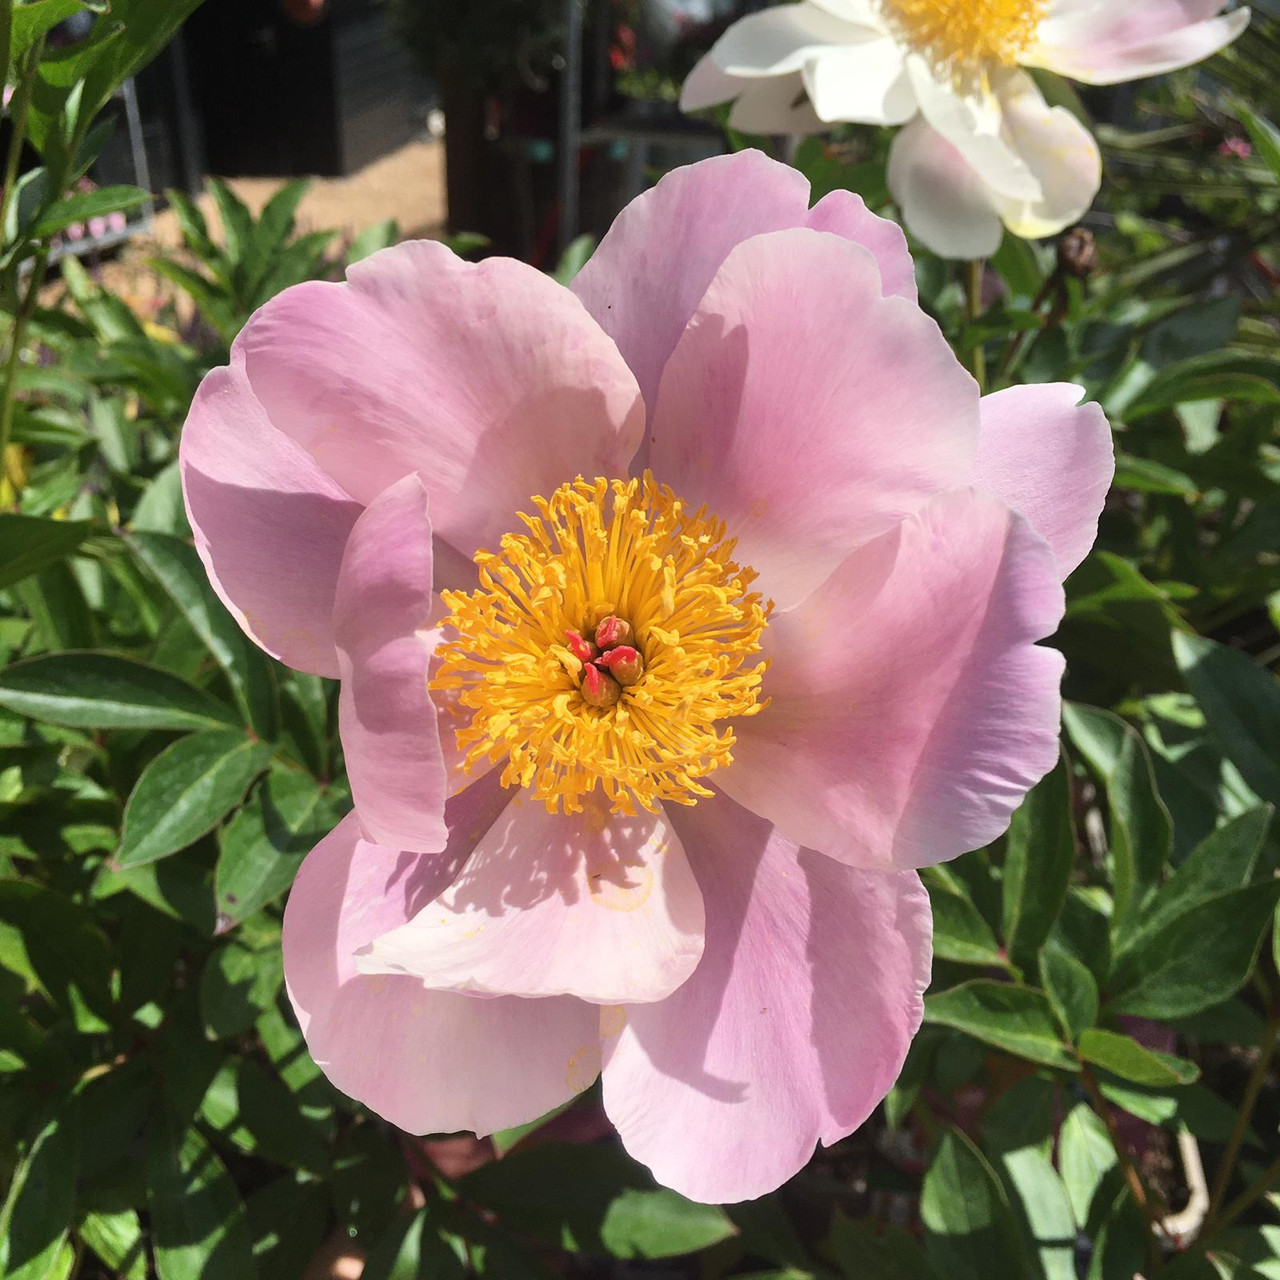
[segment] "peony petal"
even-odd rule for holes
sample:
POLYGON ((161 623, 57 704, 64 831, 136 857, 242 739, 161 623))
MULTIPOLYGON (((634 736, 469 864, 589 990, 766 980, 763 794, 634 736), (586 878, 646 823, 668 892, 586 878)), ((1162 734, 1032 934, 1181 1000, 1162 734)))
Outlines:
POLYGON ((691 975, 702 953, 703 903, 680 842, 662 813, 623 817, 596 805, 577 815, 550 814, 541 802, 517 796, 483 839, 455 884, 406 923, 374 940, 356 959, 361 972, 417 975, 430 989, 530 996, 572 995, 598 1004, 664 999, 691 975))
POLYGON ((972 484, 994 494, 1023 516, 1052 547, 1064 578, 1084 559, 1096 539, 1098 519, 1114 473, 1114 447, 1110 425, 1097 403, 1080 404, 1084 390, 1071 384, 1017 386, 983 398, 981 431, 972 484))
POLYGON ((808 59, 803 66, 803 81, 815 113, 824 122, 843 121, 896 126, 909 120, 918 110, 915 92, 905 67, 905 57, 899 45, 892 38, 884 37, 821 51, 808 59))
POLYGON ((936 78, 926 62, 916 54, 907 58, 907 68, 923 115, 930 125, 955 147, 988 188, 1004 196, 1023 201, 1035 202, 1042 198, 1040 182, 1004 134, 1002 106, 984 79, 982 92, 963 96, 936 78))
POLYGON ((1007 227, 1016 235, 1030 239, 1053 235, 1077 221, 1088 209, 1102 182, 1101 154, 1092 135, 1078 119, 1063 107, 1049 107, 1035 82, 1024 71, 1002 72, 996 81, 1003 111, 1006 138, 1038 179, 1042 194, 1037 201, 1022 201, 994 194, 993 201, 1007 227))
POLYGON ((1055 9, 1041 26, 1037 47, 1023 60, 1027 65, 1044 67, 1088 84, 1107 85, 1155 76, 1202 61, 1234 41, 1250 23, 1251 11, 1245 7, 1214 18, 1222 6, 1221 0, 1154 0, 1122 5, 1094 0, 1087 4, 1055 9))
POLYGON ((604 1105, 631 1155, 649 1165, 660 1182, 700 1202, 734 1202, 769 1193, 805 1165, 818 1141, 831 1145, 863 1123, 897 1078, 911 1039, 920 1025, 931 957, 929 901, 914 872, 860 872, 798 847, 723 796, 716 796, 672 815, 706 892, 708 909, 706 953, 694 976, 663 1003, 629 1006, 619 1034, 605 1043, 604 1105))
POLYGON ((1065 608, 1058 567, 1048 544, 996 498, 967 489, 942 494, 894 530, 854 554, 801 607, 773 619, 763 638, 771 665, 764 688, 773 701, 763 714, 739 723, 733 765, 715 778, 718 786, 798 842, 851 864, 868 868, 919 867, 946 860, 989 842, 1004 831, 1021 798, 1057 761, 1062 655, 1034 643, 1055 631, 1065 608))
POLYGON ((743 87, 732 108, 728 122, 731 129, 750 135, 778 135, 805 136, 826 131, 830 127, 817 116, 805 94, 802 76, 798 72, 789 75, 765 78, 742 79, 737 82, 743 87))
POLYGON ((343 549, 362 507, 325 475, 310 456, 273 427, 238 364, 213 370, 198 389, 181 437, 180 462, 185 500, 197 547, 216 593, 249 636, 269 653, 292 667, 318 675, 337 676, 338 666, 333 637, 332 610, 343 549))
POLYGON ((894 223, 871 214, 857 196, 844 192, 826 198, 810 211, 808 182, 794 169, 771 160, 758 151, 748 150, 672 171, 622 211, 592 257, 573 282, 573 288, 619 348, 637 378, 651 415, 656 401, 663 368, 725 258, 741 242, 753 236, 792 227, 815 226, 863 244, 879 261, 885 292, 916 299, 913 271, 902 233, 894 223))
POLYGON ((403 923, 447 885, 476 837, 508 799, 490 778, 450 802, 447 814, 453 843, 442 855, 410 855, 363 842, 353 813, 307 857, 291 892, 285 913, 283 943, 288 990, 314 1059, 336 1086, 408 1133, 470 1130, 483 1134, 530 1121, 563 1103, 591 1082, 599 1067, 598 1008, 572 999, 476 998, 427 990, 414 978, 357 975, 352 954, 374 937, 403 923))
POLYGON ((954 259, 976 259, 990 257, 999 247, 1003 234, 1000 217, 995 208, 992 194, 959 152, 921 117, 898 132, 891 146, 887 175, 889 188, 910 232, 927 248, 941 256, 954 259))
POLYGON ((363 832, 372 842, 410 852, 436 852, 445 846, 444 804, 448 788, 435 707, 426 684, 432 647, 426 628, 432 609, 432 537, 425 486, 417 475, 410 475, 375 498, 356 523, 346 549, 338 581, 334 625, 342 684, 339 703, 340 733, 353 796, 363 832))
POLYGON ((429 490, 435 534, 465 556, 494 545, 534 494, 546 493, 576 474, 623 476, 642 437, 643 409, 634 380, 611 343, 570 292, 533 268, 505 258, 467 264, 439 243, 418 240, 383 251, 350 267, 347 284, 311 282, 287 290, 262 307, 241 333, 235 348, 272 422, 314 455, 324 469, 364 503, 404 476, 418 470, 429 490))
POLYGON ((759 571, 763 593, 788 608, 823 581, 852 548, 882 533, 971 468, 978 428, 978 391, 934 324, 918 307, 900 298, 883 298, 876 261, 865 249, 835 236, 802 229, 757 236, 731 252, 668 363, 654 416, 651 462, 655 475, 693 505, 706 503, 739 541, 736 557, 759 571))
POLYGON ((879 42, 879 32, 872 28, 851 24, 824 8, 810 3, 781 4, 749 15, 733 23, 711 48, 709 55, 715 64, 729 75, 743 77, 774 77, 798 72, 817 51, 865 41, 879 42))

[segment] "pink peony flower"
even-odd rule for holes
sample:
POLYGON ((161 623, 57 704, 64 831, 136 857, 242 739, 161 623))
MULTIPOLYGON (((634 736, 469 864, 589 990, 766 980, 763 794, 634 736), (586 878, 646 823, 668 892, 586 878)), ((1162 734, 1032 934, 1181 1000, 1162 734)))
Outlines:
POLYGON ((185 495, 199 550, 219 595, 261 647, 299 669, 341 679, 340 731, 356 809, 308 856, 288 901, 283 939, 289 991, 313 1055, 335 1084, 409 1132, 493 1131, 535 1119, 603 1075, 603 1101, 627 1148, 666 1184, 703 1201, 735 1201, 767 1192, 864 1121, 893 1083, 919 1022, 931 965, 931 915, 915 869, 988 843, 1056 757, 1062 657, 1039 644, 1060 622, 1063 578, 1088 551, 1113 464, 1107 421, 1070 386, 1021 387, 983 399, 916 298, 902 232, 841 191, 810 207, 803 178, 753 151, 676 170, 625 210, 570 290, 517 261, 462 262, 436 242, 405 243, 353 266, 346 284, 304 283, 265 305, 199 390, 181 442, 185 495))
POLYGON ((1199 62, 1237 39, 1251 18, 1246 6, 1221 15, 1224 0, 801 0, 764 9, 734 23, 689 75, 682 89, 681 106, 689 112, 732 100, 729 124, 750 133, 815 133, 837 122, 904 125, 890 152, 887 180, 908 228, 933 252, 952 258, 987 257, 999 247, 1003 227, 1027 239, 1048 236, 1075 222, 1089 207, 1101 183, 1101 156, 1093 136, 1067 109, 1051 106, 1025 68, 1043 68, 1089 84, 1106 85, 1148 77, 1199 62))

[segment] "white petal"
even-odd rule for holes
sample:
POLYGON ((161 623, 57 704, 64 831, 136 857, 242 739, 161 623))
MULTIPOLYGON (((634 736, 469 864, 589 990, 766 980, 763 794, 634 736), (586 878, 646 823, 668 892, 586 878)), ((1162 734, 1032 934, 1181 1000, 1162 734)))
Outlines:
POLYGON ((823 121, 841 121, 886 125, 902 124, 917 112, 916 96, 905 67, 905 55, 894 40, 883 38, 823 51, 808 60, 803 69, 803 80, 816 115, 823 121))
POLYGON ((920 117, 899 131, 891 149, 887 174, 889 188, 911 233, 933 252, 947 258, 964 259, 987 258, 999 247, 1003 228, 990 191, 956 148, 920 117))
POLYGON ((953 88, 938 81, 925 61, 916 54, 907 58, 907 67, 923 114, 933 128, 957 149, 991 189, 1014 199, 1036 201, 1042 197, 1039 183, 1027 165, 1002 136, 1002 112, 999 100, 990 92, 961 96, 953 88))
POLYGON ((750 15, 734 23, 712 47, 711 58, 723 71, 736 76, 775 76, 798 72, 807 60, 822 49, 877 40, 880 34, 875 30, 851 24, 812 4, 801 3, 781 5, 750 15))
POLYGON ((1075 116, 1062 107, 1050 107, 1030 76, 1023 71, 1012 71, 997 78, 997 90, 1004 111, 1005 135, 1036 177, 1042 190, 1042 198, 1034 201, 1015 200, 997 195, 994 200, 1007 228, 1026 239, 1052 235, 1078 220, 1088 209, 1102 182, 1101 156, 1094 138, 1075 116))
POLYGON ((732 128, 748 134, 810 134, 824 132, 828 127, 815 113, 806 93, 800 73, 768 79, 742 80, 743 89, 730 114, 729 123, 732 128))

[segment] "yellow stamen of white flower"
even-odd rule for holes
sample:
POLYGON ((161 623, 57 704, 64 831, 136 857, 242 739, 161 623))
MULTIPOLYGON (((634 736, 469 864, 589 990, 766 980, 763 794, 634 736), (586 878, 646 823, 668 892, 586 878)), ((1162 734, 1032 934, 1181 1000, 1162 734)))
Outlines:
POLYGON ((757 575, 731 559, 735 547, 722 522, 701 509, 694 511, 647 473, 639 480, 578 479, 531 501, 538 515, 519 515, 528 532, 504 536, 499 553, 477 553, 480 584, 475 592, 444 592, 450 615, 432 688, 453 691, 472 717, 456 734, 469 772, 484 759, 503 766, 503 784, 526 787, 553 812, 581 812, 584 798, 599 787, 618 813, 655 809, 661 801, 689 804, 712 793, 698 780, 731 762, 734 732, 721 721, 761 711, 760 686, 767 662, 752 662, 772 606, 749 588, 757 575), (584 695, 584 641, 610 616, 629 621, 642 672, 610 706, 593 705, 584 695))
POLYGON ((1047 10, 1047 0, 882 0, 886 16, 904 42, 926 57, 939 72, 954 79, 966 78, 995 66, 1013 66, 1028 52, 1047 10))

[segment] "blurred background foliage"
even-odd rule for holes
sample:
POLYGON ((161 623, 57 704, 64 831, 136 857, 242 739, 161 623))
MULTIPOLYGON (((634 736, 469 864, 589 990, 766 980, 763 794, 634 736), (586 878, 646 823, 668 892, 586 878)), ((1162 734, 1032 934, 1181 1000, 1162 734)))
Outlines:
MULTIPOLYGON (((922 300, 991 389, 1020 382, 1075 380, 1111 415, 1120 465, 1096 551, 1071 578, 1060 645, 1069 659, 1063 757, 997 844, 925 874, 935 910, 937 959, 924 1028, 885 1107, 771 1198, 727 1209, 693 1204, 655 1185, 616 1145, 593 1089, 557 1116, 492 1139, 408 1139, 331 1088, 309 1058, 281 988, 280 905, 302 857, 349 806, 329 682, 288 671, 251 646, 211 592, 189 538, 175 462, 179 430, 195 387, 258 305, 295 281, 328 277, 397 237, 388 223, 351 242, 294 229, 302 184, 287 184, 256 218, 222 182, 210 187, 222 230, 215 240, 196 202, 171 192, 185 246, 154 261, 176 300, 145 320, 56 244, 73 222, 134 207, 148 192, 76 187, 105 138, 97 116, 119 84, 161 50, 195 0, 36 0, 8 14, 9 160, 0 211, 0 301, 7 321, 0 417, 0 1180, 0 1275, 9 1280, 293 1280, 298 1277, 621 1277, 782 1280, 1100 1280, 1280 1277, 1279 835, 1271 816, 1280 798, 1280 348, 1277 343, 1280 267, 1280 26, 1267 12, 1210 68, 1078 100, 1066 85, 1049 87, 1100 122, 1109 178, 1087 230, 1054 247, 1006 240, 972 305, 955 264, 919 256, 922 300), (82 9, 97 14, 89 37, 48 52, 52 25, 82 9), (19 172, 23 134, 40 162, 19 172)), ((847 186, 887 213, 883 136, 852 130, 794 152, 818 196, 847 186)), ((438 4, 421 11, 467 46, 467 75, 507 74, 480 8, 438 4)), ((575 242, 556 273, 568 280, 591 246, 575 242)), ((492 4, 493 14, 524 22, 525 6, 492 4)))

